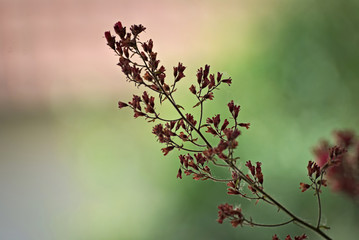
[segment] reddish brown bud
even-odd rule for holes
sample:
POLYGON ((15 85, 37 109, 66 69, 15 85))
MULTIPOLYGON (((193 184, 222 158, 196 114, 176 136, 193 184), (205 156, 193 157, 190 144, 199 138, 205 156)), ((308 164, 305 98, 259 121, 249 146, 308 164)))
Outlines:
POLYGON ((199 85, 202 81, 203 74, 203 70, 202 66, 199 70, 198 68, 197 75, 197 81, 199 85))
POLYGON ((169 146, 165 148, 163 148, 161 149, 165 157, 170 151, 172 151, 174 148, 174 146, 169 146))
POLYGON ((124 107, 127 107, 129 105, 123 102, 119 101, 118 104, 118 108, 120 108, 120 109, 124 107))
POLYGON ((153 46, 153 41, 151 38, 148 42, 148 52, 152 52, 153 46))
POLYGON ((104 34, 107 41, 108 46, 109 46, 113 49, 115 49, 115 37, 112 36, 110 32, 111 31, 106 31, 104 34))
POLYGON ((186 118, 195 128, 195 126, 197 122, 198 121, 194 120, 194 118, 192 114, 186 114, 186 118))
POLYGON ((146 52, 148 52, 148 47, 147 43, 143 43, 142 46, 143 50, 146 52))
POLYGON ((246 127, 244 128, 249 129, 250 125, 250 123, 239 123, 238 125, 242 127, 246 127))
POLYGON ((143 116, 146 116, 146 114, 142 112, 136 111, 135 109, 134 114, 134 116, 135 118, 143 116))
POLYGON ((234 109, 234 102, 232 99, 231 102, 228 103, 228 107, 230 112, 232 113, 234 109))
POLYGON ((197 170, 199 170, 198 166, 195 164, 193 160, 189 161, 188 160, 188 165, 194 169, 197 170))
POLYGON ((230 78, 222 80, 222 82, 227 83, 229 86, 232 82, 232 80, 233 79, 230 78))
POLYGON ((199 153, 194 155, 198 164, 201 164, 203 166, 206 160, 204 156, 203 157, 202 153, 199 153))
POLYGON ((126 34, 126 28, 122 26, 122 24, 120 21, 118 22, 114 25, 114 29, 116 33, 120 36, 121 39, 125 39, 124 38, 126 34))
POLYGON ((210 74, 209 78, 210 80, 209 88, 213 88, 216 84, 214 74, 210 74))
POLYGON ((228 126, 229 122, 227 119, 225 119, 223 124, 221 128, 221 132, 222 131, 228 126))
POLYGON ((207 131, 205 132, 213 134, 215 136, 217 136, 217 132, 211 127, 207 127, 207 131))
POLYGON ((241 193, 239 191, 231 188, 229 188, 227 194, 232 195, 238 195, 241 193))
POLYGON ((310 186, 311 185, 307 184, 301 182, 300 184, 300 188, 302 192, 303 192, 310 188, 310 186))
POLYGON ((208 92, 210 93, 204 95, 203 98, 206 99, 213 100, 214 96, 212 92, 208 92))
POLYGON ((136 36, 142 32, 146 29, 143 25, 139 24, 141 25, 132 25, 130 29, 132 33, 132 34, 136 36))
POLYGON ((179 155, 179 157, 181 165, 183 165, 186 160, 184 155, 179 155))
POLYGON ((260 162, 256 162, 256 177, 259 183, 262 184, 263 184, 263 176, 261 168, 261 164, 260 162))
POLYGON ((223 74, 219 72, 217 74, 217 82, 219 83, 221 80, 223 74))
POLYGON ((203 77, 204 79, 208 77, 209 72, 210 68, 210 66, 206 64, 205 67, 203 77))
POLYGON ((192 86, 188 89, 192 92, 190 93, 196 94, 196 89, 194 85, 190 85, 192 86))
POLYGON ((218 126, 220 122, 220 115, 218 114, 214 117, 213 118, 213 123, 215 128, 218 129, 218 126))
POLYGON ((255 176, 255 167, 252 165, 250 160, 248 160, 245 165, 246 166, 247 166, 253 176, 255 176))
POLYGON ((201 88, 206 88, 208 86, 210 82, 208 78, 204 78, 203 82, 201 86, 201 88))
POLYGON ((183 179, 182 178, 182 171, 180 167, 177 174, 177 178, 183 179))

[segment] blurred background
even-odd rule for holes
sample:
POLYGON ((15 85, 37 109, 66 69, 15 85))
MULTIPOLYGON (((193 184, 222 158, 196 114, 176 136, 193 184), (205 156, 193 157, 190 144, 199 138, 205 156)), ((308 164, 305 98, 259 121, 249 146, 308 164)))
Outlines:
MULTIPOLYGON (((314 240, 319 237, 293 224, 275 229, 250 228, 234 228, 228 223, 220 225, 216 222, 218 205, 227 202, 241 206, 247 215, 261 223, 286 221, 286 217, 272 208, 226 195, 226 186, 218 183, 194 181, 190 178, 175 179, 179 164, 176 151, 164 158, 151 131, 152 126, 141 119, 133 119, 133 113, 126 109, 117 110, 117 100, 129 101, 133 93, 143 92, 126 81, 117 64, 118 59, 106 44, 103 33, 111 28, 120 19, 124 25, 142 24, 148 28, 142 39, 152 38, 162 63, 170 71, 180 60, 186 67, 186 78, 179 84, 184 90, 190 86, 199 67, 210 64, 213 71, 221 71, 233 79, 232 87, 222 87, 206 110, 210 117, 219 112, 226 113, 226 104, 232 99, 241 105, 240 120, 250 122, 252 127, 241 136, 237 153, 241 160, 263 161, 264 186, 273 196, 303 218, 316 220, 316 202, 312 193, 299 191, 299 182, 306 181, 306 163, 313 157, 312 149, 322 138, 330 138, 333 130, 348 129, 359 131, 359 66, 358 1, 312 0, 293 1, 279 0, 188 0, 176 1, 154 0, 83 1, 0 0, 0 240, 84 239, 88 240, 143 239, 269 239, 276 233, 284 238, 287 234, 301 234, 305 232, 314 240)), ((332 228, 328 234, 335 239, 354 239, 358 234, 359 207, 346 195, 331 192, 329 188, 323 192, 324 222, 332 228)), ((188 90, 177 95, 178 101, 190 107, 192 103, 188 90)))

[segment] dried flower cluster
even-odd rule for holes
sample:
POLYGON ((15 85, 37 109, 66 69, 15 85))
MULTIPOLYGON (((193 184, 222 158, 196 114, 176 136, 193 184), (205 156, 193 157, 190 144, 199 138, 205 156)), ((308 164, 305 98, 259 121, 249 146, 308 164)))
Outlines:
MULTIPOLYGON (((359 198, 359 140, 352 131, 334 131, 335 145, 330 145, 328 141, 322 141, 314 150, 315 160, 317 167, 325 171, 326 171, 326 177, 331 187, 336 191, 343 192, 358 202, 359 198)), ((327 184, 324 179, 322 184, 327 184)))
MULTIPOLYGON (((160 122, 154 126, 152 132, 160 143, 165 145, 161 150, 165 156, 175 149, 181 150, 183 154, 179 155, 180 166, 176 177, 182 179, 184 173, 196 180, 209 180, 226 183, 228 187, 228 194, 250 199, 256 202, 262 201, 275 206, 288 216, 288 221, 276 224, 261 224, 254 222, 252 218, 246 218, 242 210, 226 203, 218 206, 218 222, 222 224, 225 219, 229 220, 234 227, 246 225, 268 227, 277 227, 292 223, 296 223, 315 232, 325 239, 332 239, 322 230, 321 219, 320 190, 321 186, 326 186, 327 182, 324 178, 326 173, 331 181, 342 184, 337 186, 347 192, 358 194, 356 190, 350 189, 342 182, 355 180, 358 184, 358 179, 347 178, 348 169, 336 164, 343 161, 352 163, 351 157, 345 157, 346 149, 354 144, 353 138, 346 134, 341 135, 340 140, 345 145, 330 148, 329 153, 326 145, 316 150, 317 159, 316 163, 311 161, 307 166, 310 183, 300 183, 302 191, 313 188, 318 196, 319 208, 319 219, 316 225, 311 224, 295 215, 266 192, 263 185, 264 179, 260 162, 246 161, 245 167, 240 168, 238 162, 240 158, 234 154, 238 144, 237 138, 241 135, 241 130, 250 128, 250 124, 239 122, 239 116, 240 106, 235 104, 233 100, 228 103, 228 117, 224 118, 218 114, 205 118, 204 109, 205 103, 214 99, 214 92, 222 84, 231 85, 232 79, 223 77, 222 73, 211 73, 209 65, 199 68, 196 75, 196 82, 189 86, 189 92, 193 95, 195 102, 193 111, 198 111, 199 118, 195 118, 191 112, 187 112, 175 99, 176 86, 185 76, 184 72, 186 68, 181 62, 173 68, 172 82, 168 80, 165 67, 160 64, 151 39, 145 42, 140 41, 139 35, 146 29, 141 25, 132 25, 129 33, 120 21, 114 25, 114 30, 117 36, 112 35, 110 31, 105 32, 107 44, 119 57, 118 64, 128 81, 132 82, 137 86, 142 86, 148 89, 140 96, 134 95, 131 102, 118 102, 118 108, 131 108, 135 118, 142 117, 151 122, 160 122), (170 104, 178 115, 178 119, 168 119, 157 111, 156 104, 161 104, 165 102, 170 104), (224 168, 229 170, 230 174, 227 179, 220 179, 215 175, 213 169, 224 168), (158 96, 158 99, 150 95, 150 91, 158 96)), ((307 235, 293 237, 297 240, 307 239, 307 235)), ((272 239, 279 239, 276 234, 272 239)), ((359 172, 357 167, 355 171, 355 175, 359 172)), ((355 161, 358 163, 358 153, 355 161)), ((292 239, 289 235, 285 239, 292 239)))

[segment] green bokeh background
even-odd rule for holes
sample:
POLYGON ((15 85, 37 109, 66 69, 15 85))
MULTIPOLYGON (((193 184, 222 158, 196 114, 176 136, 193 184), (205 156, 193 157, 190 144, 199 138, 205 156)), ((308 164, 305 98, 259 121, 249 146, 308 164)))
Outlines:
MULTIPOLYGON (((218 183, 195 181, 187 177, 181 180, 175 178, 179 164, 175 150, 164 158, 160 151, 161 146, 151 133, 151 125, 140 119, 134 119, 128 109, 116 110, 117 99, 125 100, 142 91, 127 83, 116 65, 116 59, 105 44, 103 39, 99 39, 99 44, 103 44, 103 58, 114 60, 112 68, 122 86, 118 94, 99 93, 85 98, 63 98, 50 105, 4 106, 0 109, 0 164, 1 210, 0 239, 85 239, 89 240, 140 239, 270 239, 274 232, 281 236, 307 233, 312 240, 319 237, 293 224, 275 229, 250 228, 234 228, 227 223, 221 225, 216 222, 218 205, 227 202, 241 206, 246 214, 261 223, 286 221, 286 217, 271 207, 226 195, 226 186, 218 183)), ((193 35, 185 36, 186 41, 167 46, 164 52, 160 52, 161 46, 156 44, 156 31, 152 34, 162 62, 170 72, 177 61, 185 62, 187 78, 179 85, 183 92, 178 91, 176 99, 190 111, 193 102, 187 89, 194 80, 197 68, 209 63, 214 71, 221 71, 233 79, 232 87, 224 87, 215 94, 215 100, 205 106, 208 117, 218 113, 226 114, 226 104, 232 99, 241 105, 240 120, 251 123, 251 128, 240 136, 237 154, 243 160, 262 161, 266 190, 291 210, 306 219, 316 219, 316 204, 314 196, 310 192, 300 193, 299 182, 306 180, 306 162, 312 158, 312 148, 323 138, 330 138, 333 130, 348 129, 359 131, 358 95, 359 85, 359 30, 359 1, 264 1, 193 1, 199 15, 211 21, 193 22, 195 30, 190 23, 197 19, 184 19, 192 1, 166 3, 154 1, 154 9, 164 7, 163 11, 181 12, 180 16, 170 28, 190 31, 193 35), (171 47, 175 52, 183 48, 185 53, 180 56, 171 55, 171 47), (241 20, 243 14, 249 16, 247 22, 241 20), (203 43, 202 49, 195 47, 203 43)), ((355 239, 358 234, 358 205, 344 195, 326 189, 323 193, 323 219, 332 229, 327 233, 335 239, 355 239)), ((160 26, 168 16, 163 14, 157 22, 153 13, 144 11, 143 15, 137 17, 135 9, 141 7, 141 3, 128 3, 124 9, 119 1, 116 6, 130 18, 122 20, 127 25, 134 20, 147 26, 147 19, 160 26)), ((177 35, 162 33, 160 40, 170 42, 177 35)), ((101 29, 93 34, 94 39, 103 34, 101 29)), ((108 22, 103 31, 114 23, 108 22)), ((110 16, 115 19, 121 16, 110 16)))

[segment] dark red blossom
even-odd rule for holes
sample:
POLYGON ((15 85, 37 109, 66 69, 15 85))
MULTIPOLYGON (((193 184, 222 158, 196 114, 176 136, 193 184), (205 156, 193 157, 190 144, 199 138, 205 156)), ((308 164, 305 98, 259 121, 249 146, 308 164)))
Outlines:
POLYGON ((210 66, 206 64, 205 67, 203 74, 203 77, 204 79, 208 77, 209 72, 210 68, 210 66))
POLYGON ((230 78, 222 80, 223 83, 227 83, 229 86, 232 82, 232 80, 233 79, 230 78))
POLYGON ((250 171, 253 177, 254 175, 255 177, 255 168, 252 164, 250 160, 246 162, 245 166, 247 166, 250 171))
POLYGON ((240 108, 240 106, 239 105, 235 105, 233 101, 233 99, 229 104, 228 102, 228 106, 229 110, 231 113, 234 119, 237 119, 240 108))
POLYGON ((213 119, 213 123, 215 128, 218 129, 218 126, 220 122, 220 116, 218 113, 216 116, 211 119, 213 119))
POLYGON ((221 154, 224 150, 228 148, 229 144, 228 141, 222 140, 221 140, 215 149, 215 151, 217 154, 221 154))
POLYGON ((249 129, 250 125, 250 123, 239 123, 238 125, 242 127, 246 127, 244 128, 249 129))
POLYGON ((131 104, 133 108, 138 110, 141 111, 141 104, 140 106, 141 98, 139 96, 135 95, 133 95, 133 97, 132 102, 129 102, 130 106, 131 104))
POLYGON ((212 127, 208 126, 207 129, 207 131, 205 132, 213 134, 215 136, 217 136, 217 133, 212 127))
POLYGON ((139 24, 141 25, 132 25, 130 29, 132 33, 132 34, 136 36, 142 32, 146 29, 143 25, 139 24))
POLYGON ((256 162, 256 175, 255 175, 257 179, 260 184, 263 184, 263 176, 261 168, 261 164, 260 162, 256 162))
POLYGON ((213 100, 214 98, 214 94, 212 92, 208 92, 210 93, 204 95, 203 98, 206 99, 213 100))
POLYGON ((208 78, 204 78, 204 80, 202 82, 201 88, 203 89, 207 87, 210 83, 209 79, 208 78))
POLYGON ((142 112, 136 111, 135 109, 134 114, 134 118, 141 117, 142 116, 146 116, 146 114, 142 112))
POLYGON ((188 166, 192 167, 193 169, 198 171, 199 170, 198 166, 194 163, 193 159, 189 161, 188 162, 188 166))
POLYGON ((183 179, 182 178, 182 171, 180 167, 177 174, 177 178, 183 179))
POLYGON ((206 160, 206 158, 201 154, 203 153, 197 153, 199 154, 194 154, 196 160, 198 164, 201 164, 203 166, 206 160))
POLYGON ((198 121, 194 120, 194 118, 192 114, 186 114, 186 118, 194 128, 195 126, 197 122, 198 121))
POLYGON ((192 86, 188 89, 192 92, 190 93, 196 94, 196 89, 194 85, 190 85, 192 86))
POLYGON ((113 49, 115 49, 115 37, 112 36, 110 32, 111 31, 106 31, 104 34, 107 41, 107 45, 111 47, 113 49))
POLYGON ((217 82, 219 83, 221 80, 223 74, 219 72, 217 74, 217 82))
POLYGON ((304 234, 300 236, 295 236, 295 238, 293 239, 298 240, 302 240, 307 239, 307 238, 306 234, 304 234))
POLYGON ((302 183, 300 183, 300 188, 302 192, 304 192, 311 187, 309 186, 311 185, 304 183, 300 182, 302 183))
POLYGON ((121 110, 121 108, 126 107, 129 105, 121 101, 118 102, 118 106, 121 110))
POLYGON ((242 210, 238 208, 234 209, 233 206, 226 203, 227 204, 222 204, 218 206, 219 211, 218 212, 218 220, 216 220, 220 223, 224 223, 223 222, 226 218, 230 218, 233 222, 235 219, 235 222, 231 225, 235 227, 239 225, 242 225, 244 221, 244 217, 241 211, 242 210))
POLYGON ((146 114, 142 112, 136 111, 135 109, 133 117, 136 118, 146 116, 146 114))
POLYGON ((165 148, 163 148, 161 149, 164 154, 165 157, 170 151, 172 151, 174 148, 174 146, 169 146, 165 148))
POLYGON ((227 119, 225 119, 223 124, 221 128, 221 132, 222 131, 228 126, 229 122, 227 119))
POLYGON ((203 73, 203 68, 201 67, 202 68, 198 69, 196 76, 197 76, 197 81, 199 85, 202 81, 203 73))
POLYGON ((210 74, 209 78, 210 80, 209 87, 210 89, 214 87, 216 84, 214 74, 210 74))
POLYGON ((231 141, 235 139, 239 136, 241 132, 237 129, 224 129, 224 131, 223 131, 226 136, 229 142, 230 141, 231 141))
POLYGON ((318 165, 312 161, 309 161, 308 164, 307 168, 308 172, 308 176, 312 177, 313 173, 317 174, 315 176, 315 178, 318 178, 319 177, 321 173, 319 165, 318 165))
POLYGON ((123 27, 121 22, 120 21, 118 22, 114 25, 114 29, 116 33, 120 36, 121 39, 125 39, 124 38, 126 34, 126 27, 123 27))
POLYGON ((188 141, 189 140, 187 135, 185 134, 183 133, 185 132, 179 132, 181 133, 177 136, 180 138, 184 141, 188 141))
POLYGON ((180 81, 184 76, 185 78, 184 71, 186 68, 182 63, 178 63, 178 66, 176 67, 174 67, 174 72, 175 82, 176 82, 180 81))
POLYGON ((227 194, 232 195, 238 195, 241 193, 239 191, 231 188, 229 188, 227 194))

